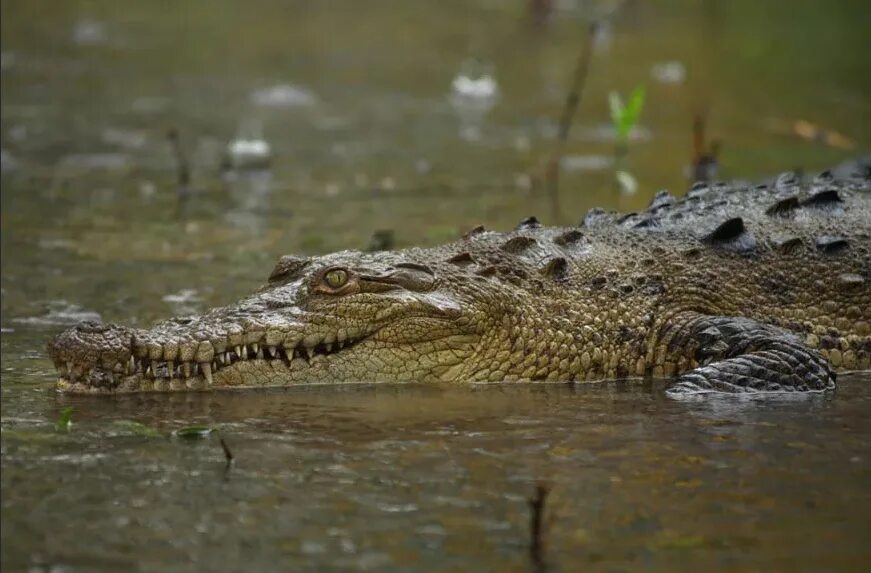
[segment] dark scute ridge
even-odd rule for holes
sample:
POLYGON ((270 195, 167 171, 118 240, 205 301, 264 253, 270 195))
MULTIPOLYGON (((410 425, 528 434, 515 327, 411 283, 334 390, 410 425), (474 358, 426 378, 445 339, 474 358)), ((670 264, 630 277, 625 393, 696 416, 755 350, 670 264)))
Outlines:
POLYGON ((820 236, 816 241, 816 245, 817 249, 827 254, 836 254, 846 250, 849 246, 849 242, 845 239, 841 237, 829 236, 820 236))
POLYGON ((580 241, 584 238, 584 234, 578 230, 572 229, 554 238, 554 243, 561 246, 568 246, 576 243, 580 241))
POLYGON ((472 256, 469 252, 461 252, 449 258, 446 262, 450 263, 463 266, 464 265, 472 264, 475 262, 472 256))
POLYGON ((792 237, 787 239, 779 240, 775 240, 773 243, 774 247, 782 253, 790 253, 794 251, 802 245, 802 240, 797 237, 792 237))
POLYGON ((486 231, 485 227, 482 225, 478 225, 473 228, 463 235, 463 239, 469 239, 473 237, 486 231))
POLYGON ((827 207, 843 203, 843 201, 836 189, 829 189, 813 194, 802 202, 802 206, 821 207, 827 207))
POLYGON ((310 259, 306 257, 299 257, 291 255, 284 255, 277 261, 276 265, 267 279, 272 282, 289 278, 297 274, 310 263, 310 259))
POLYGON ((799 178, 795 172, 790 171, 782 173, 778 176, 775 182, 775 189, 781 190, 788 189, 795 186, 799 184, 799 178))
POLYGON ((613 222, 617 215, 616 211, 607 211, 602 208, 596 207, 591 209, 587 212, 579 226, 584 227, 592 227, 610 224, 613 222))
POLYGON ((718 247, 739 252, 745 252, 753 250, 756 245, 755 239, 745 228, 743 220, 740 216, 726 220, 715 229, 703 238, 704 242, 718 247))
POLYGON ((819 185, 825 185, 833 183, 835 179, 833 172, 830 170, 825 170, 814 177, 813 183, 819 185))
POLYGON ((541 269, 541 273, 555 280, 564 280, 568 275, 568 264, 565 258, 561 257, 555 257, 546 263, 546 265, 541 269))
POLYGON ((531 216, 524 219, 519 223, 515 229, 516 230, 535 229, 543 227, 535 216, 531 216))
POLYGON ((765 211, 768 216, 790 216, 799 206, 799 199, 795 196, 791 196, 777 202, 765 211))
POLYGON ((533 238, 525 236, 517 236, 510 239, 499 248, 505 252, 518 254, 523 252, 537 244, 537 241, 533 238))
POLYGON ((653 198, 648 208, 652 210, 653 209, 664 206, 673 204, 676 200, 674 196, 670 194, 667 190, 659 190, 653 198))

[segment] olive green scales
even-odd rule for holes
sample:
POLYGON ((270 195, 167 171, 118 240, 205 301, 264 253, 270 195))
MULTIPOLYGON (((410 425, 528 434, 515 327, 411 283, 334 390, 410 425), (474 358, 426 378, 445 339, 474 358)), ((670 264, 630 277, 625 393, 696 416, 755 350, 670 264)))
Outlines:
POLYGON ((576 381, 652 377, 673 378, 669 393, 826 391, 833 388, 837 371, 871 368, 871 179, 866 172, 841 180, 826 172, 804 183, 788 172, 769 185, 696 184, 682 199, 661 192, 644 212, 624 215, 593 209, 576 228, 544 227, 531 217, 507 234, 476 228, 455 242, 434 248, 367 253, 344 251, 318 257, 282 256, 263 287, 238 302, 192 317, 169 319, 146 331, 87 321, 56 336, 47 349, 59 373, 60 390, 85 393, 192 390, 352 382, 419 382, 576 381))

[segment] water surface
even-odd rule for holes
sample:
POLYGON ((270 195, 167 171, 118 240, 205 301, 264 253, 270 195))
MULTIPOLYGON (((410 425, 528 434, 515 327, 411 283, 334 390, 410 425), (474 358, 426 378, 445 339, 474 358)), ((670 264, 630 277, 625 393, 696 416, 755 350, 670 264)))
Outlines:
POLYGON ((867 63, 867 7, 861 2, 792 2, 786 14, 780 2, 624 2, 597 39, 588 84, 568 143, 558 213, 536 183, 552 151, 558 115, 588 21, 614 9, 612 2, 560 2, 548 25, 536 26, 521 2, 269 2, 176 4, 18 1, 2 3, 2 220, 0 427, 3 567, 11 571, 220 570, 530 570, 527 499, 540 481, 552 487, 545 565, 554 570, 861 570, 871 558, 866 542, 871 520, 871 384, 867 377, 846 378, 833 396, 761 402, 730 399, 683 403, 665 399, 660 385, 349 386, 203 394, 78 397, 56 395, 44 345, 49 336, 81 319, 94 317, 136 325, 225 303, 261 284, 278 255, 366 247, 375 231, 392 231, 398 246, 437 244, 481 223, 504 230, 533 213, 546 223, 573 223, 592 206, 637 210, 661 187, 685 188, 693 115, 705 114, 709 138, 721 140, 720 176, 754 179, 790 168, 823 169, 871 149, 871 86, 867 63), (610 89, 625 93, 645 83, 648 100, 630 150, 630 168, 640 183, 637 195, 615 195, 608 165, 613 149, 606 101, 610 89), (228 143, 261 139, 270 144, 274 157, 269 171, 220 173, 228 143), (464 75, 490 74, 499 93, 468 108, 450 92, 453 80, 464 75), (174 430, 194 423, 217 427, 237 460, 228 471, 217 436, 191 441, 169 437, 174 430), (167 130, 177 129, 192 174, 189 189, 180 200, 167 130), (794 133, 802 121, 840 136, 809 142, 794 133), (70 432, 57 433, 54 422, 65 407, 74 407, 70 432))

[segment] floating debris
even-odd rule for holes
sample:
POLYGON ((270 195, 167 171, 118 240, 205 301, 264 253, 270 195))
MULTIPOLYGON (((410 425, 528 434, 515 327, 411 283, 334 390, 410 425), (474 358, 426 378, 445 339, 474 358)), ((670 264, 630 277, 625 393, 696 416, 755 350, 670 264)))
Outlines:
POLYGON ((570 172, 583 172, 605 170, 610 168, 614 162, 613 156, 603 155, 579 155, 566 155, 561 158, 560 163, 560 168, 565 171, 570 172))
POLYGON ((205 438, 212 434, 215 430, 213 428, 206 426, 190 426, 188 427, 184 427, 174 431, 173 436, 184 439, 200 439, 205 438))
POLYGON ((480 130, 484 117, 495 105, 499 97, 499 86, 493 74, 488 71, 489 66, 474 63, 464 65, 465 71, 460 72, 452 81, 449 99, 460 120, 460 136, 467 140, 478 140, 481 136, 480 130))
POLYGON ((792 125, 792 130, 794 134, 806 141, 821 143, 830 147, 841 149, 850 150, 855 148, 855 142, 842 134, 834 130, 822 127, 805 120, 795 120, 792 125))
POLYGON ((264 168, 268 167, 272 156, 271 147, 268 142, 262 139, 237 139, 228 144, 227 151, 228 158, 231 160, 231 165, 233 169, 251 169, 264 168))
POLYGON ((75 44, 82 45, 98 45, 105 44, 108 39, 108 32, 105 23, 95 19, 87 18, 83 18, 76 22, 73 28, 72 35, 72 40, 75 44))
POLYGON ((141 132, 119 128, 107 127, 101 133, 101 139, 104 143, 117 146, 126 149, 134 150, 143 148, 147 141, 146 135, 141 132))
POLYGON ((262 135, 262 125, 258 122, 254 121, 245 123, 240 127, 238 136, 227 145, 224 165, 225 169, 234 170, 260 170, 269 168, 272 157, 272 148, 262 135))
POLYGON ((183 289, 175 293, 163 295, 162 300, 170 305, 174 313, 178 315, 190 315, 195 314, 201 310, 202 299, 196 289, 183 289))
POLYGON ((71 304, 62 300, 57 301, 51 301, 47 303, 48 310, 43 316, 21 317, 11 319, 14 323, 44 326, 55 325, 74 325, 84 321, 93 321, 100 322, 101 318, 99 314, 93 311, 85 310, 80 306, 71 304))
POLYGON ((317 97, 310 91, 304 88, 288 84, 281 84, 270 87, 259 89, 253 92, 249 98, 254 105, 262 107, 285 108, 310 106, 317 104, 317 97))
POLYGON ((638 190, 638 183, 635 177, 627 171, 623 170, 619 170, 615 172, 615 180, 621 193, 632 195, 636 194, 638 190))
POLYGON ((774 133, 797 136, 803 140, 810 142, 822 144, 836 149, 853 150, 857 144, 852 139, 833 129, 823 127, 812 122, 802 119, 788 120, 773 118, 768 118, 765 122, 767 129, 774 133))
POLYGON ((651 68, 651 77, 658 82, 671 85, 682 84, 686 78, 686 70, 683 64, 678 61, 670 61, 666 62, 661 62, 654 64, 651 68))

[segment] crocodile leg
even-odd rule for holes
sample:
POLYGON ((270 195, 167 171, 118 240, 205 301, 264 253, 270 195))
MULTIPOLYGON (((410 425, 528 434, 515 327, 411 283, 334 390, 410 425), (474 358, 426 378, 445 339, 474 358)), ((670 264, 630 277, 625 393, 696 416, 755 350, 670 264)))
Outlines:
POLYGON ((682 374, 666 393, 672 397, 711 393, 766 393, 821 392, 834 389, 836 376, 827 360, 787 331, 746 318, 734 317, 700 316, 686 324, 682 334, 672 341, 693 353, 699 366, 682 374))

